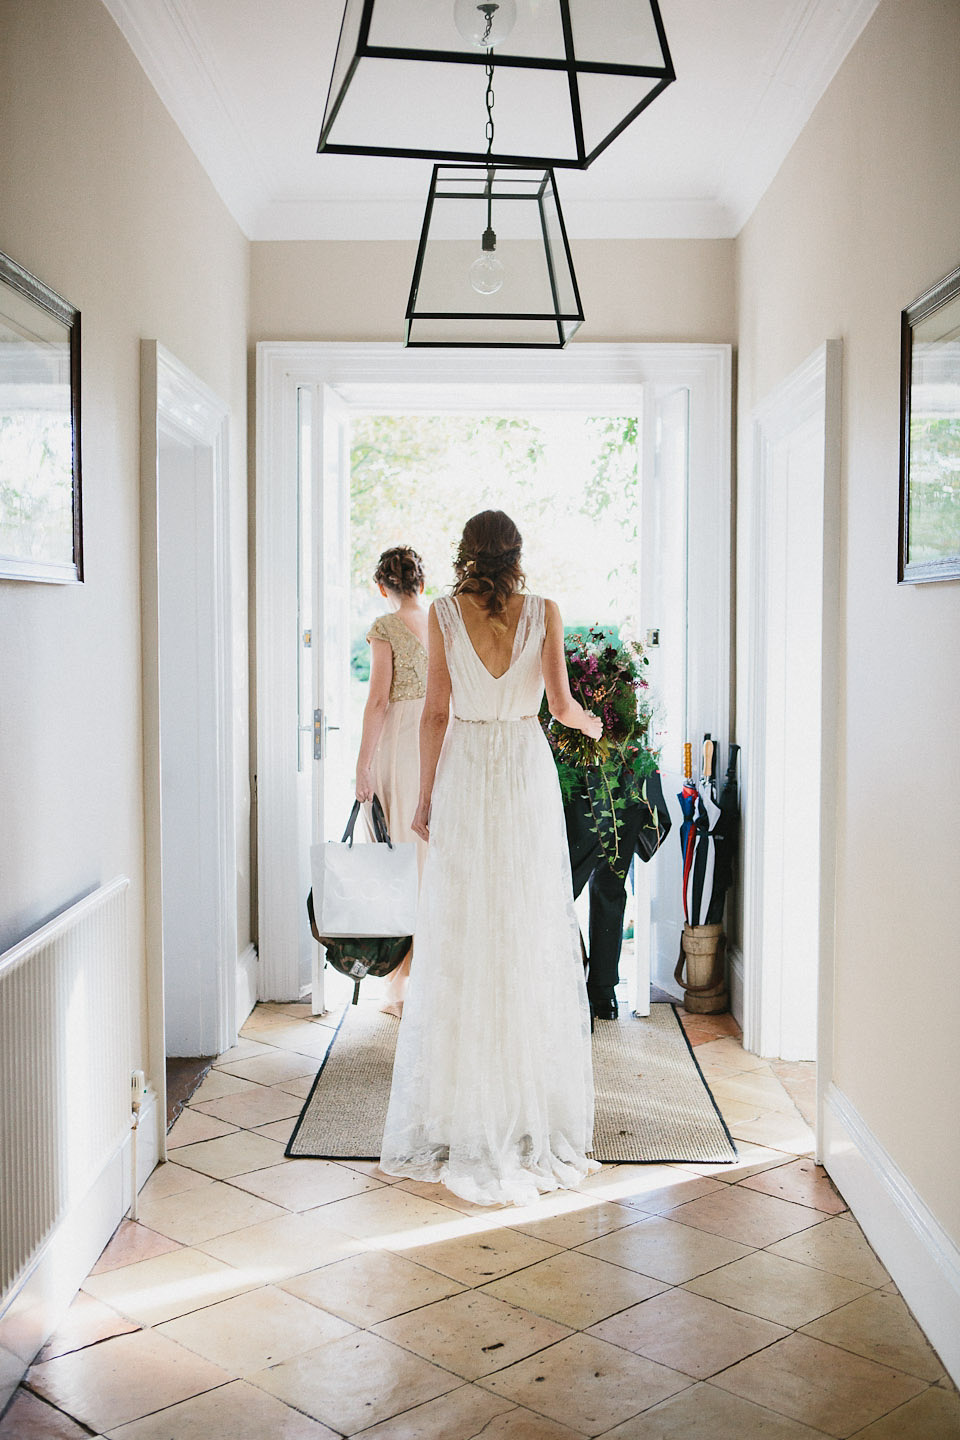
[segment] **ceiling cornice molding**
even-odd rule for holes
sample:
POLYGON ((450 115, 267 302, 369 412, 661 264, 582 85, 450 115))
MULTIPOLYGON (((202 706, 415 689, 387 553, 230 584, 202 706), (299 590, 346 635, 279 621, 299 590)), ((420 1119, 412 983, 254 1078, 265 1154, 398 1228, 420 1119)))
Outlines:
MULTIPOLYGON (((242 231, 252 240, 307 240, 416 239, 420 235, 424 198, 419 195, 386 200, 331 198, 298 201, 276 196, 276 178, 267 173, 237 106, 222 81, 210 43, 193 20, 191 0, 102 0, 155 89, 242 231)), ((768 77, 738 139, 729 148, 713 194, 683 199, 562 200, 571 239, 728 238, 736 236, 773 180, 823 94, 876 9, 880 0, 805 0, 785 40, 770 60, 768 77)))
POLYGON ((211 52, 189 17, 189 6, 174 0, 102 0, 166 108, 199 161, 222 200, 248 238, 256 211, 270 185, 243 125, 222 84, 211 52))
POLYGON ((719 183, 719 202, 728 209, 734 224, 733 234, 739 233, 765 193, 839 69, 876 10, 879 0, 858 0, 851 8, 838 5, 835 0, 808 0, 772 67, 768 82, 745 125, 739 143, 730 150, 719 183))

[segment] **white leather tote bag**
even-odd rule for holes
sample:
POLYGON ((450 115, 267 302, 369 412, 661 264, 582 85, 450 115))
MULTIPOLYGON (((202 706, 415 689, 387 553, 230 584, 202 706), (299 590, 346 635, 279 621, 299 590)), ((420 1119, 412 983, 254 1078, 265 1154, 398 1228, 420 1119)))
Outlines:
POLYGON ((321 935, 336 938, 408 936, 414 934, 418 893, 417 846, 412 842, 391 842, 380 802, 375 795, 372 807, 376 842, 353 844, 353 833, 361 803, 355 802, 341 842, 322 843, 311 847, 312 886, 317 927, 321 935))

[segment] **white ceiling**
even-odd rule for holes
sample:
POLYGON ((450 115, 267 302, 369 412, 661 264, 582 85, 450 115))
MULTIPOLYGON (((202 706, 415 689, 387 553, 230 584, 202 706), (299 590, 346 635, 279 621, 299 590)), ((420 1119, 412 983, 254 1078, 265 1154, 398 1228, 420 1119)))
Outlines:
MULTIPOLYGON (((420 233, 430 162, 316 154, 316 147, 342 13, 343 0, 103 0, 162 99, 247 237, 257 240, 414 238, 420 233)), ((558 187, 569 232, 573 238, 716 238, 736 235, 766 189, 825 89, 877 6, 878 0, 659 0, 677 79, 585 172, 558 170, 558 187)), ((603 7, 628 0, 593 0, 603 7)))

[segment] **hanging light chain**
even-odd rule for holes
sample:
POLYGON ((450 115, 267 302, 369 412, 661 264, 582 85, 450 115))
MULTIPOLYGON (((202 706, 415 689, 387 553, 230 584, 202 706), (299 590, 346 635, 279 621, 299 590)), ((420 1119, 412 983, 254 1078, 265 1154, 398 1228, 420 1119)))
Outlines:
POLYGON ((493 114, 495 99, 493 87, 494 67, 492 58, 493 52, 491 48, 488 52, 489 58, 486 68, 487 84, 485 99, 487 114, 485 133, 487 141, 487 155, 492 154, 495 127, 493 114))

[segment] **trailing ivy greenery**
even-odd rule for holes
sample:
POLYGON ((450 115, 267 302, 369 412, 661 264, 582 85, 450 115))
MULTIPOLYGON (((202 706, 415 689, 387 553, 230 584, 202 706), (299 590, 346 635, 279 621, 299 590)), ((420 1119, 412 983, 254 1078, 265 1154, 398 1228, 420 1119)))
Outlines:
POLYGON ((585 708, 601 716, 605 729, 599 742, 561 725, 550 716, 545 698, 539 716, 552 751, 565 804, 583 795, 586 799, 593 829, 609 867, 623 879, 632 858, 623 839, 623 825, 628 807, 646 803, 645 781, 658 767, 659 754, 649 746, 651 711, 643 669, 649 663, 638 640, 620 638, 615 628, 595 626, 585 631, 575 630, 566 634, 564 648, 571 691, 585 708))

